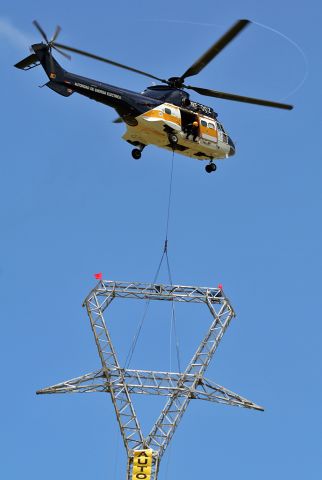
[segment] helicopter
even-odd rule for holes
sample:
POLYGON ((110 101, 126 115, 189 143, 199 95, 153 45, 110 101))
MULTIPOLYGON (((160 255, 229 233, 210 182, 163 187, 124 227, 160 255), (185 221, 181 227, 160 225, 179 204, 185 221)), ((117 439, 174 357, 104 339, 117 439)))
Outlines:
POLYGON ((180 76, 163 79, 152 74, 73 47, 56 42, 62 27, 58 25, 50 41, 37 20, 32 21, 45 42, 33 44, 30 49, 33 53, 14 65, 19 69, 26 70, 41 65, 50 79, 45 85, 60 95, 67 97, 75 92, 115 109, 119 116, 113 123, 125 123, 126 131, 122 138, 133 146, 132 155, 134 159, 139 159, 145 146, 152 144, 198 160, 208 160, 205 171, 209 174, 217 169, 214 160, 225 159, 235 154, 236 149, 234 143, 222 124, 213 108, 191 100, 186 90, 192 90, 201 95, 240 102, 291 110, 292 105, 228 93, 185 84, 186 79, 199 73, 243 30, 252 22, 243 18, 237 22, 180 76), (74 74, 63 69, 53 56, 53 49, 70 60, 66 51, 82 55, 148 77, 161 83, 147 87, 142 93, 132 91, 74 74))

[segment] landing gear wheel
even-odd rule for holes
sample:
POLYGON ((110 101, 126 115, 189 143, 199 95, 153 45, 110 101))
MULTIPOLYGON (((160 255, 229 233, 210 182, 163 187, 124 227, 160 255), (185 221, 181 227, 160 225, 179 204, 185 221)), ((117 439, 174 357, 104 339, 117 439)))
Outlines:
POLYGON ((211 163, 207 165, 206 164, 205 169, 207 173, 211 173, 215 171, 216 171, 217 166, 213 163, 211 163))
POLYGON ((141 151, 139 149, 135 148, 134 148, 131 153, 132 153, 132 157, 136 160, 140 159, 141 157, 141 151))
POLYGON ((168 135, 169 140, 172 145, 176 145, 178 142, 178 138, 176 134, 172 134, 172 133, 168 135))
POLYGON ((216 164, 212 163, 211 166, 212 172, 215 172, 217 168, 216 164))

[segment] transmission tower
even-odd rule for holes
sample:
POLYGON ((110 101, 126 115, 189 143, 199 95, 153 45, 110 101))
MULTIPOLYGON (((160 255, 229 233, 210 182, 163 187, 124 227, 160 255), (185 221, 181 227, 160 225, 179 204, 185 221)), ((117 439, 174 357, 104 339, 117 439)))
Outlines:
POLYGON ((263 408, 233 392, 205 378, 204 374, 219 344, 235 313, 228 299, 221 288, 120 282, 101 280, 86 298, 82 306, 86 307, 101 362, 102 368, 98 370, 37 391, 37 394, 104 392, 110 394, 128 457, 127 470, 127 480, 156 480, 161 459, 191 400, 197 399, 263 411, 263 408), (125 369, 120 365, 102 314, 115 298, 125 298, 149 301, 154 300, 187 303, 198 303, 206 306, 212 317, 210 327, 183 373, 125 369), (165 405, 148 435, 144 437, 131 398, 131 394, 147 394, 167 397, 165 405))

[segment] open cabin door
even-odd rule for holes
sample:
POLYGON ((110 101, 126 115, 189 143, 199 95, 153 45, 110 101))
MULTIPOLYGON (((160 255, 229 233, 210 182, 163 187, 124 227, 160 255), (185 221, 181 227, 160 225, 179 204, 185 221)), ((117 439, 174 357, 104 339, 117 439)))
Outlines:
MULTIPOLYGON (((182 131, 185 133, 187 133, 189 129, 189 126, 195 121, 197 121, 199 125, 199 119, 197 114, 188 110, 180 109, 181 117, 181 123, 182 131)), ((200 129, 200 124, 199 127, 200 129)))

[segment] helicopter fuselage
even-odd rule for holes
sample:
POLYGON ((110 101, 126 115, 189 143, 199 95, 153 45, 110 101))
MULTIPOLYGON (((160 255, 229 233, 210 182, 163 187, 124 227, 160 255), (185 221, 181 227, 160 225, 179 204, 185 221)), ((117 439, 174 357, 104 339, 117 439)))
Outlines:
POLYGON ((109 106, 115 109, 127 126, 127 130, 123 137, 127 142, 142 149, 147 145, 151 144, 171 150, 175 150, 179 153, 200 160, 207 160, 227 158, 235 153, 234 144, 224 130, 223 126, 217 121, 217 116, 212 109, 190 101, 187 93, 179 89, 161 86, 149 87, 142 93, 138 93, 69 73, 67 73, 64 83, 72 92, 76 92, 109 106), (197 122, 196 135, 189 134, 189 127, 193 122, 197 122), (177 136, 176 142, 171 140, 177 136))
POLYGON ((158 85, 149 87, 141 93, 132 91, 68 72, 63 69, 54 58, 49 56, 46 46, 42 43, 31 46, 49 78, 49 82, 46 85, 56 92, 66 97, 74 93, 78 93, 89 98, 115 109, 128 128, 122 138, 141 151, 146 146, 152 144, 200 160, 210 160, 227 158, 235 153, 235 148, 232 141, 225 131, 221 123, 217 121, 217 115, 212 108, 198 103, 190 101, 189 94, 182 89, 170 86, 158 85), (191 125, 196 122, 195 130, 191 133, 191 125))

